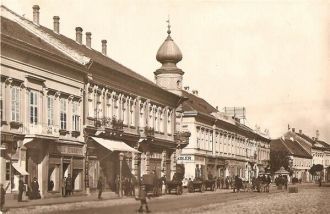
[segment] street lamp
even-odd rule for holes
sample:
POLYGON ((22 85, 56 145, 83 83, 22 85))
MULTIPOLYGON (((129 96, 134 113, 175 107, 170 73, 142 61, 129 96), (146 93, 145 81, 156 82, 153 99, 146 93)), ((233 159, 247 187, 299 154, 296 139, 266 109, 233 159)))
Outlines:
POLYGON ((124 154, 121 152, 119 153, 120 167, 119 182, 119 197, 122 197, 122 162, 124 158, 124 154))

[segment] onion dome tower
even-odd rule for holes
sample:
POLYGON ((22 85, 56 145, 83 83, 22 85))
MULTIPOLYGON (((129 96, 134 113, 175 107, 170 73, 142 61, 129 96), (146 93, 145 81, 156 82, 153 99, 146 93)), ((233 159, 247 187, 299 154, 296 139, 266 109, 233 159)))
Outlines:
POLYGON ((167 32, 168 36, 158 50, 156 57, 157 61, 158 61, 163 65, 154 72, 156 83, 159 86, 163 88, 181 96, 182 94, 182 81, 184 72, 175 65, 182 60, 182 54, 179 48, 175 43, 171 37, 171 32, 170 28, 171 26, 169 20, 167 20, 168 24, 168 28, 167 32))

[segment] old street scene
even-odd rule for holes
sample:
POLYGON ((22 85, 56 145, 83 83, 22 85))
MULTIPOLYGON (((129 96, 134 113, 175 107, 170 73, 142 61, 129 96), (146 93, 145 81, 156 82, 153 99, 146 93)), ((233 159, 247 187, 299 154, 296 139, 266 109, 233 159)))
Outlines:
POLYGON ((0 213, 124 213, 330 213, 330 159, 329 38, 329 3, 325 1, 227 1, 159 0, 155 1, 103 0, 87 1, 1 0, 1 53, 0 115, 1 121, 0 170, 0 213))

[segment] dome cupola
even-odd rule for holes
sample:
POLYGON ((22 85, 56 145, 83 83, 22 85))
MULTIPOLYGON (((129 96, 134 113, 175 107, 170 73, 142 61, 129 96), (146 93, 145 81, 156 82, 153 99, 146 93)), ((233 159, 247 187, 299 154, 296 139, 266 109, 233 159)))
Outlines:
POLYGON ((157 61, 158 61, 164 65, 169 65, 176 66, 177 63, 182 60, 182 54, 179 48, 175 43, 171 37, 171 33, 169 21, 168 22, 168 29, 167 31, 168 35, 166 39, 163 43, 158 50, 156 57, 157 61))

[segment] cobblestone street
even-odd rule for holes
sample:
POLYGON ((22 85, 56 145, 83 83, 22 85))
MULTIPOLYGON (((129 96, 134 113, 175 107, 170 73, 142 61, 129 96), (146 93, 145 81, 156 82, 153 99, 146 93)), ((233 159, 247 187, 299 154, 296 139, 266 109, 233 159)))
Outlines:
MULTIPOLYGON (((186 193, 181 196, 171 195, 167 195, 149 200, 149 205, 153 213, 197 213, 224 213, 228 214, 235 213, 329 213, 330 207, 329 199, 330 195, 330 187, 324 187, 320 188, 314 184, 298 185, 299 192, 290 194, 285 191, 278 191, 274 186, 271 190, 271 193, 243 192, 234 194, 229 190, 217 190, 216 192, 194 193, 186 193)), ((7 213, 18 213, 22 214, 27 213, 68 213, 72 214, 93 213, 97 214, 100 213, 135 213, 140 203, 132 198, 124 198, 122 199, 113 199, 98 201, 86 201, 60 204, 56 205, 34 206, 23 208, 12 209, 7 213)))
MULTIPOLYGON (((281 213, 321 213, 323 214, 330 213, 330 188, 328 187, 321 188, 314 186, 310 187, 304 188, 299 188, 299 193, 296 194, 292 193, 282 192, 274 194, 264 194, 257 197, 251 197, 250 199, 238 200, 240 201, 234 200, 230 202, 213 204, 203 206, 199 208, 189 209, 185 209, 179 210, 172 213, 215 213, 224 213, 228 214, 235 213, 281 213)), ((161 213, 166 213, 164 212, 158 212, 161 213)))

